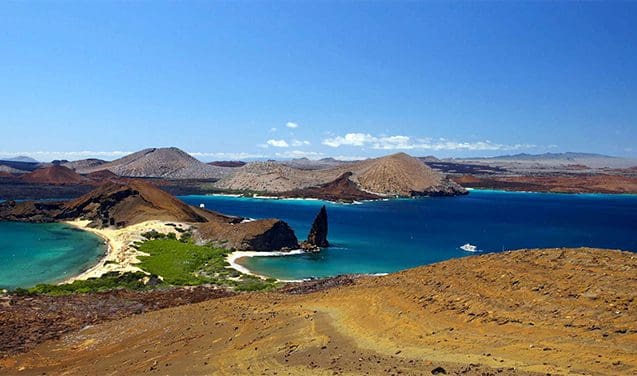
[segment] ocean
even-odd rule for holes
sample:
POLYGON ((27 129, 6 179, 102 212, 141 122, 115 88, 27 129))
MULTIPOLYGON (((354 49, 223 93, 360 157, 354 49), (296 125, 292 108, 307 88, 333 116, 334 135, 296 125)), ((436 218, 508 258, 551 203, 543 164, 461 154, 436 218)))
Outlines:
MULTIPOLYGON (((637 252, 637 195, 515 193, 511 192, 475 190, 466 196, 431 198, 397 199, 349 204, 330 203, 317 200, 263 199, 221 196, 181 196, 182 201, 198 206, 202 203, 209 209, 250 218, 281 218, 292 226, 300 240, 306 237, 312 222, 322 204, 327 206, 331 247, 316 253, 275 257, 255 257, 239 259, 241 264, 256 273, 288 280, 293 280, 353 273, 387 273, 458 257, 523 248, 584 246, 619 249, 637 252), (459 247, 467 244, 475 246, 478 252, 467 252, 459 247)), ((106 250, 102 240, 93 234, 61 224, 39 224, 0 222, 0 288, 30 287, 38 283, 54 283, 78 274, 96 263, 106 250)))
POLYGON ((229 214, 253 218, 281 218, 292 226, 300 240, 306 237, 315 215, 324 203, 327 207, 331 247, 316 253, 275 257, 256 257, 239 259, 242 265, 257 273, 281 279, 294 280, 351 273, 387 273, 459 257, 482 253, 525 248, 560 247, 577 247, 584 246, 627 250, 637 252, 637 195, 565 194, 531 193, 474 190, 468 196, 406 199, 397 199, 349 204, 330 203, 316 200, 272 199, 261 199, 221 196, 181 196, 182 200, 196 206, 203 203, 206 208, 229 214), (460 249, 465 244, 475 245, 478 252, 473 253, 460 249))
POLYGON ((94 265, 104 254, 106 250, 103 240, 91 233, 74 228, 64 224, 54 223, 40 224, 8 222, 0 222, 0 288, 11 289, 19 287, 30 287, 40 283, 55 283, 78 274, 94 265))

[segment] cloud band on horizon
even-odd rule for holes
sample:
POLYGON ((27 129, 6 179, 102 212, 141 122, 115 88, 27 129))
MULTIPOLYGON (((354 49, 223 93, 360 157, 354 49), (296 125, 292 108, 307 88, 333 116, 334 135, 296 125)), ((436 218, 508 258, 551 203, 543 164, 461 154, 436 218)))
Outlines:
POLYGON ((321 144, 334 148, 343 146, 360 147, 378 150, 455 150, 482 151, 509 150, 531 149, 537 146, 533 144, 519 144, 509 145, 494 143, 488 140, 472 142, 465 142, 451 141, 443 138, 436 140, 429 138, 414 138, 402 135, 384 136, 374 136, 368 133, 348 133, 343 136, 337 136, 324 139, 321 144))

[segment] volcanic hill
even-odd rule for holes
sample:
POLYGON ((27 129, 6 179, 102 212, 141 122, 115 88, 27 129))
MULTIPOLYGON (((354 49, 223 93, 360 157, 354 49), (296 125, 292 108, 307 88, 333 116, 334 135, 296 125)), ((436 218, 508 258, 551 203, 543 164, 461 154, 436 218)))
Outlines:
POLYGON ((51 165, 51 166, 38 169, 34 171, 25 174, 20 177, 21 181, 29 183, 60 185, 85 184, 89 182, 87 178, 66 167, 59 165, 51 165))
MULTIPOLYGON (((59 220, 83 219, 92 221, 91 227, 120 226, 125 226, 151 220, 179 221, 184 222, 206 222, 214 213, 189 206, 149 183, 137 179, 124 182, 107 182, 88 193, 74 200, 59 202, 7 202, 0 204, 0 218, 17 221, 40 222, 47 222, 59 220)), ((53 166, 58 168, 67 169, 61 166, 53 166)))
POLYGON ((232 168, 209 165, 202 162, 196 159, 187 153, 175 147, 168 148, 151 148, 142 150, 113 161, 93 166, 84 166, 78 165, 76 172, 84 174, 106 169, 120 176, 129 177, 151 177, 171 179, 218 179, 229 174, 232 168))
POLYGON ((423 162, 404 153, 399 153, 393 155, 351 163, 344 164, 324 169, 301 169, 274 162, 262 162, 252 163, 240 168, 233 174, 216 183, 217 187, 228 190, 271 193, 289 195, 293 194, 306 195, 311 191, 332 191, 331 196, 341 190, 351 192, 352 188, 347 182, 343 181, 343 174, 349 174, 344 178, 353 182, 357 190, 376 196, 400 196, 405 197, 423 195, 447 195, 466 194, 464 188, 449 180, 439 173, 426 166, 423 162))

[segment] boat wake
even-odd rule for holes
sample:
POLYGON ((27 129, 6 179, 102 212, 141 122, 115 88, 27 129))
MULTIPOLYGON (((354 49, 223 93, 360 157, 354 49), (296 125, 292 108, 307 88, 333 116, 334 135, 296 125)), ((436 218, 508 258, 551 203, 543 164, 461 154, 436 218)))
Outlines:
POLYGON ((482 251, 478 249, 477 246, 473 245, 469 243, 467 243, 459 247, 462 250, 466 252, 475 253, 481 252, 482 251))

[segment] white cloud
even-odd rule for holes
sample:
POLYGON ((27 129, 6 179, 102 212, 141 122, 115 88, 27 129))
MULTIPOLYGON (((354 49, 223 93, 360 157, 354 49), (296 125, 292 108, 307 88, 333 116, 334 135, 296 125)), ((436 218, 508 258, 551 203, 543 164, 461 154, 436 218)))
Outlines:
POLYGON ((278 152, 274 155, 279 158, 301 158, 316 159, 320 159, 326 157, 325 153, 317 152, 306 151, 296 150, 291 150, 293 151, 278 152))
POLYGON ((279 158, 307 158, 311 160, 316 160, 325 158, 330 157, 337 160, 346 161, 353 161, 369 159, 371 157, 360 156, 344 155, 340 155, 334 156, 326 154, 322 152, 305 151, 297 150, 292 150, 290 151, 278 152, 274 154, 274 157, 279 158))
POLYGON ((271 139, 266 141, 266 144, 270 146, 284 148, 290 147, 286 140, 281 139, 279 140, 275 139, 271 139))
POLYGON ((464 142, 452 141, 442 138, 437 140, 433 140, 428 138, 414 138, 402 135, 386 136, 372 136, 371 134, 359 133, 349 133, 344 136, 338 136, 325 139, 321 142, 325 145, 336 148, 342 146, 350 146, 365 147, 380 150, 412 150, 416 149, 425 150, 460 150, 477 151, 510 150, 527 149, 535 147, 535 145, 527 144, 521 144, 507 145, 495 143, 490 141, 464 142))
POLYGON ((357 133, 349 133, 344 136, 338 136, 331 138, 324 139, 322 143, 327 146, 336 147, 347 145, 348 146, 362 146, 377 139, 369 134, 357 133))
POLYGON ((310 145, 310 142, 305 140, 297 140, 295 139, 290 141, 290 145, 294 147, 297 147, 306 145, 310 145))
POLYGON ((295 147, 306 146, 311 144, 309 141, 305 140, 291 139, 293 140, 277 139, 268 139, 265 144, 256 145, 262 148, 267 148, 271 146, 280 148, 295 147))
POLYGON ((337 160, 346 161, 353 161, 369 159, 370 157, 359 156, 343 155, 339 155, 331 157, 337 160))
POLYGON ((299 127, 298 123, 292 122, 287 122, 286 125, 287 128, 295 129, 299 127))
POLYGON ((277 131, 277 128, 275 127, 273 127, 269 129, 269 132, 273 133, 277 131))

